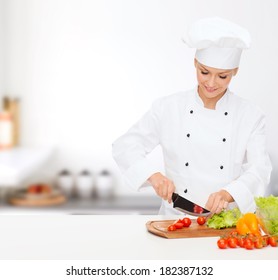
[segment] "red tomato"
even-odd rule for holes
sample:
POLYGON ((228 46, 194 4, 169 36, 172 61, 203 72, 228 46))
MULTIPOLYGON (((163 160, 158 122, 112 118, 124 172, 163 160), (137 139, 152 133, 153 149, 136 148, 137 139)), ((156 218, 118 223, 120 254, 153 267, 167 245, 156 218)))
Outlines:
POLYGON ((263 241, 262 237, 257 237, 259 238, 256 238, 254 242, 254 246, 256 249, 260 249, 263 248, 263 241))
POLYGON ((204 211, 203 208, 198 205, 195 204, 193 209, 194 213, 196 213, 200 214, 204 211))
POLYGON ((175 224, 174 222, 174 226, 177 228, 175 229, 179 229, 183 228, 184 224, 181 222, 176 222, 175 224))
POLYGON ((278 237, 273 236, 269 236, 268 238, 268 242, 270 246, 275 247, 277 247, 278 237))
POLYGON ((257 236, 256 235, 252 233, 248 233, 247 236, 247 237, 253 241, 256 240, 257 236))
POLYGON ((169 230, 167 231, 175 231, 177 229, 175 225, 169 225, 167 229, 169 230))
POLYGON ((228 245, 230 248, 236 248, 238 246, 238 242, 237 238, 233 237, 230 237, 227 239, 228 245))
POLYGON ((251 239, 247 238, 246 237, 244 244, 244 248, 250 250, 254 249, 254 243, 251 239))
POLYGON ((238 237, 238 246, 239 246, 243 248, 244 248, 245 238, 241 236, 242 237, 238 237))
POLYGON ((227 240, 224 238, 220 238, 217 242, 218 247, 221 249, 226 249, 228 246, 227 240))
POLYGON ((190 226, 192 222, 190 218, 186 217, 181 221, 183 222, 183 226, 185 227, 189 227, 190 226))
POLYGON ((178 223, 183 223, 183 220, 181 219, 176 220, 173 224, 178 223))
POLYGON ((263 243, 263 247, 265 247, 269 245, 269 236, 267 235, 263 235, 262 238, 263 243))
POLYGON ((206 220, 206 218, 201 216, 200 215, 197 219, 197 223, 200 225, 201 225, 205 224, 206 220))

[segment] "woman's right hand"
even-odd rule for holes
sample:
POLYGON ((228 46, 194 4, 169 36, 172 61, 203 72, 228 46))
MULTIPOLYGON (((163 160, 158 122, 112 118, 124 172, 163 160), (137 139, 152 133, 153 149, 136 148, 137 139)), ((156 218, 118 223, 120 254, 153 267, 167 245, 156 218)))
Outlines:
POLYGON ((172 201, 172 195, 175 190, 175 187, 172 181, 163 175, 159 172, 158 173, 154 173, 153 175, 149 177, 148 181, 153 187, 157 195, 161 197, 162 199, 167 200, 170 204, 172 201))

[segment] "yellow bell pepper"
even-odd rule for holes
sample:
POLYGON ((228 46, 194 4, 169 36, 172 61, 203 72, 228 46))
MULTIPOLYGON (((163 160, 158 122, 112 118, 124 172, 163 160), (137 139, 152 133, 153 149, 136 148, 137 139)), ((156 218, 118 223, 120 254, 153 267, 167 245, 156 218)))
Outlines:
POLYGON ((251 233, 255 235, 261 235, 260 232, 259 223, 257 217, 254 213, 246 213, 239 219, 236 225, 236 229, 239 234, 242 235, 250 234, 251 233))

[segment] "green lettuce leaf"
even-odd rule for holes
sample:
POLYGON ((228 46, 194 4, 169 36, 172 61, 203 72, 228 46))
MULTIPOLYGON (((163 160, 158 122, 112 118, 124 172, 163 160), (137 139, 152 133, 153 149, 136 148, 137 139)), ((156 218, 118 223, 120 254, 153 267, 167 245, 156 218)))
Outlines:
POLYGON ((276 197, 272 195, 271 195, 267 197, 255 197, 255 201, 257 208, 256 213, 258 217, 262 220, 269 233, 269 234, 278 235, 278 197, 276 197))
POLYGON ((224 210, 218 214, 214 214, 211 218, 209 218, 207 222, 207 226, 210 228, 218 229, 225 228, 235 227, 238 220, 242 215, 242 214, 239 209, 240 208, 234 208, 230 210, 224 210))

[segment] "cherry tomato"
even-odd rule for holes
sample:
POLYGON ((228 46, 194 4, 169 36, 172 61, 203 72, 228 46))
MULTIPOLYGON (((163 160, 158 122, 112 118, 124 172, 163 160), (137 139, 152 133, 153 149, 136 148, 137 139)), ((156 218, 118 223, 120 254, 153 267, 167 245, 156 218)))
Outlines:
POLYGON ((239 247, 244 248, 245 240, 246 239, 242 236, 241 236, 239 237, 238 238, 238 246, 241 246, 239 247))
POLYGON ((175 231, 177 229, 175 225, 169 225, 167 229, 169 230, 167 231, 175 231))
POLYGON ((181 222, 175 222, 174 225, 176 228, 176 229, 180 229, 183 228, 184 224, 181 222))
POLYGON ((263 235, 262 237, 263 247, 265 247, 269 245, 269 236, 267 235, 263 235))
POLYGON ((233 237, 230 237, 227 239, 228 245, 230 248, 236 248, 238 246, 238 242, 237 238, 233 237))
POLYGON ((259 238, 256 238, 254 242, 254 246, 256 249, 260 249, 263 248, 263 241, 262 237, 257 237, 259 238))
POLYGON ((247 236, 247 237, 253 241, 256 240, 257 236, 256 235, 252 233, 248 233, 247 236))
POLYGON ((179 223, 183 223, 183 220, 181 219, 177 219, 179 220, 176 220, 173 224, 179 223))
POLYGON ((277 247, 278 237, 273 236, 269 236, 268 239, 269 245, 273 247, 277 247))
POLYGON ((190 218, 186 217, 181 221, 183 222, 183 226, 185 227, 189 227, 190 226, 192 222, 190 218))
POLYGON ((244 248, 250 250, 254 249, 254 243, 250 238, 246 238, 244 244, 244 248))
POLYGON ((273 247, 277 247, 278 245, 278 236, 276 236, 262 235, 264 236, 252 234, 242 235, 235 232, 231 232, 227 235, 222 236, 218 241, 217 244, 219 248, 224 249, 228 247, 231 248, 235 248, 239 246, 248 250, 251 250, 255 248, 257 249, 261 249, 269 245, 273 247))
POLYGON ((201 225, 205 224, 206 220, 206 218, 201 216, 200 215, 197 219, 197 223, 200 225, 201 225))
POLYGON ((218 247, 221 249, 226 249, 228 247, 228 243, 226 239, 224 238, 220 238, 217 242, 218 247))

